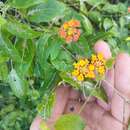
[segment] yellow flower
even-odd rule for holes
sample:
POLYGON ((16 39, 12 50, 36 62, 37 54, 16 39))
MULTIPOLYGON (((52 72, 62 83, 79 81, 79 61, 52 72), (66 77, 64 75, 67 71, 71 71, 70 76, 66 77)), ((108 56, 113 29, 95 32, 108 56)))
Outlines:
POLYGON ((74 68, 79 68, 81 66, 77 63, 75 63, 73 64, 74 68))
POLYGON ((68 29, 69 27, 68 23, 64 23, 63 26, 64 29, 68 29))
POLYGON ((78 76, 79 75, 79 71, 78 70, 74 70, 72 73, 72 76, 78 76))
POLYGON ((88 67, 90 71, 93 71, 95 69, 94 65, 90 64, 88 67))
POLYGON ((91 58, 93 63, 95 60, 96 62, 97 58, 96 55, 92 54, 91 58))
POLYGON ((104 58, 102 53, 98 53, 97 57, 98 57, 99 60, 103 60, 104 58))
POLYGON ((76 78, 80 81, 83 81, 84 79, 84 78, 83 74, 81 74, 76 78))
POLYGON ((91 70, 88 74, 88 78, 95 78, 95 73, 92 71, 91 70))
POLYGON ((86 65, 86 61, 82 59, 80 60, 78 61, 80 62, 78 62, 80 66, 85 66, 86 65))
POLYGON ((98 73, 102 75, 105 73, 105 69, 104 66, 100 66, 98 69, 98 73))

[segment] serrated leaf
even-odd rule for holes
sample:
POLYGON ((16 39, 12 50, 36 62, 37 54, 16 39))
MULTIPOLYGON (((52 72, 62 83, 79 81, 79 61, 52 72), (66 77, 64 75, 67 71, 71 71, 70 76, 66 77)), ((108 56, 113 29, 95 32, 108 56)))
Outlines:
POLYGON ((55 126, 55 130, 84 130, 85 126, 85 124, 82 118, 78 115, 71 114, 67 114, 62 116, 56 121, 55 126))
POLYGON ((56 0, 49 0, 46 2, 33 7, 28 10, 28 16, 30 20, 31 21, 37 23, 43 22, 47 22, 51 21, 55 18, 58 17, 62 17, 65 10, 65 5, 63 3, 59 2, 56 0))
POLYGON ((21 77, 20 77, 14 69, 12 69, 8 77, 8 81, 12 90, 12 91, 16 97, 17 96, 19 98, 21 98, 27 94, 28 88, 26 81, 21 77))

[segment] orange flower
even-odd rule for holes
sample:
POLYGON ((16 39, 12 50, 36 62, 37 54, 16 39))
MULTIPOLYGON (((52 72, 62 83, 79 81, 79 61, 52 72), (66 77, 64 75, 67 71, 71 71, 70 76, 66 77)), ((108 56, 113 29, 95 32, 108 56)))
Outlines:
POLYGON ((130 7, 128 7, 128 13, 130 13, 130 7))
POLYGON ((59 33, 62 38, 65 38, 67 34, 66 33, 63 28, 61 29, 60 29, 59 33))
POLYGON ((61 38, 64 38, 67 43, 76 42, 77 42, 80 37, 81 32, 80 31, 79 26, 80 28, 80 22, 77 20, 72 19, 72 20, 69 21, 64 23, 61 27, 59 31, 59 34, 61 38))

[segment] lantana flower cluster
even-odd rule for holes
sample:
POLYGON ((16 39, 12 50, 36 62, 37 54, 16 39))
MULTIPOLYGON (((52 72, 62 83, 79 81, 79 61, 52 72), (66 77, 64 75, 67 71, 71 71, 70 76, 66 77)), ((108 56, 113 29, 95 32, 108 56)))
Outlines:
POLYGON ((66 43, 77 42, 79 38, 81 33, 79 28, 80 26, 80 22, 77 20, 73 19, 69 21, 64 23, 61 27, 59 31, 59 33, 60 37, 65 39, 66 43))
POLYGON ((97 78, 95 77, 98 76, 104 76, 106 69, 106 60, 105 60, 103 55, 100 53, 96 55, 94 54, 92 55, 90 59, 84 58, 85 59, 80 59, 76 62, 73 64, 74 68, 74 70, 72 72, 72 76, 78 80, 79 81, 83 81, 88 78, 91 79, 97 78))

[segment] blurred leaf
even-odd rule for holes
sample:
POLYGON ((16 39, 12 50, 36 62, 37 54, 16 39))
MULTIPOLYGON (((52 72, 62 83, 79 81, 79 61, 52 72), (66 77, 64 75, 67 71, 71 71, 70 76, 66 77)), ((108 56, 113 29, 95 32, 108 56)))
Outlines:
POLYGON ((21 38, 28 39, 32 39, 37 37, 40 36, 41 33, 39 32, 37 32, 32 29, 26 24, 19 23, 15 21, 15 22, 8 21, 6 25, 5 23, 5 29, 6 27, 7 31, 11 33, 11 34, 21 38))
POLYGON ((92 34, 93 32, 93 27, 90 21, 87 17, 83 16, 84 20, 82 21, 84 29, 85 29, 85 34, 88 35, 92 34))
POLYGON ((13 69, 12 69, 8 77, 8 81, 12 90, 12 91, 16 97, 17 96, 19 98, 20 98, 26 95, 28 90, 28 86, 26 80, 25 80, 19 76, 15 70, 13 69))
POLYGON ((46 2, 33 7, 28 10, 28 16, 31 21, 37 23, 43 22, 47 22, 51 21, 55 18, 57 17, 61 17, 63 14, 65 10, 65 5, 60 2, 59 2, 56 0, 49 0, 46 2))
POLYGON ((90 19, 91 20, 95 23, 97 23, 101 22, 102 18, 102 16, 100 12, 98 11, 90 11, 88 14, 88 16, 90 19))
POLYGON ((0 27, 6 23, 7 22, 0 14, 0 27))
POLYGON ((9 4, 14 7, 19 8, 27 8, 31 6, 45 2, 47 1, 45 0, 21 0, 23 1, 19 0, 11 0, 9 4))
POLYGON ((106 31, 112 27, 113 25, 113 23, 111 19, 105 18, 103 24, 103 26, 105 30, 106 31))
POLYGON ((103 6, 102 11, 104 11, 111 14, 116 13, 126 13, 127 11, 127 6, 125 4, 118 2, 120 3, 113 5, 115 4, 106 3, 104 7, 103 6))
POLYGON ((7 81, 8 72, 8 68, 6 63, 2 63, 4 64, 0 64, 0 80, 3 81, 7 81))
POLYGON ((106 3, 106 0, 85 0, 87 3, 93 6, 95 6, 106 3))
POLYGON ((82 118, 78 115, 70 114, 65 114, 67 115, 63 115, 56 121, 55 126, 55 130, 84 130, 85 126, 85 124, 82 118))

